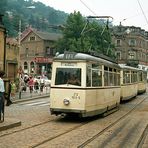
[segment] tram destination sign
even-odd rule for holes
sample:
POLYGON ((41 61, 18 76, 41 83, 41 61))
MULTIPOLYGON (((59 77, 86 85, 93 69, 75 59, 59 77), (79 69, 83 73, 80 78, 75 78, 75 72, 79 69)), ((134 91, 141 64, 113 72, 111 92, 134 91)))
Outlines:
POLYGON ((75 52, 67 52, 67 50, 64 54, 64 59, 69 60, 75 59, 74 58, 76 54, 75 52))

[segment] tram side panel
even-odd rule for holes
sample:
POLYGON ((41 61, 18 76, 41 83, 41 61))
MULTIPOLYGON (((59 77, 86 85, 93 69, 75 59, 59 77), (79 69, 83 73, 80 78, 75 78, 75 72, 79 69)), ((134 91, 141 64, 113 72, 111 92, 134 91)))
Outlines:
POLYGON ((138 86, 137 84, 129 84, 125 85, 122 85, 121 88, 121 100, 123 101, 124 100, 128 100, 136 96, 137 96, 137 92, 138 86))
POLYGON ((138 94, 141 94, 146 92, 146 83, 144 82, 139 82, 138 85, 138 94))
POLYGON ((147 84, 146 79, 146 71, 142 70, 139 70, 138 73, 138 94, 141 94, 146 92, 146 82, 147 84))
POLYGON ((106 112, 106 111, 118 106, 120 102, 120 88, 106 88, 104 89, 100 88, 96 88, 98 89, 86 90, 86 103, 85 107, 86 113, 82 116, 90 116, 100 114, 104 112, 106 112))
POLYGON ((121 101, 123 101, 131 99, 136 96, 137 96, 138 92, 138 88, 137 75, 138 70, 135 68, 127 66, 124 66, 120 72, 121 84, 121 101))

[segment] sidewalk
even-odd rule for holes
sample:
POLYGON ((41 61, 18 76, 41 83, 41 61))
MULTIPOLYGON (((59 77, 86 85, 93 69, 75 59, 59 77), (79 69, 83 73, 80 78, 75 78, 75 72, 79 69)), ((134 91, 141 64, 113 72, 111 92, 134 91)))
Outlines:
MULTIPOLYGON (((27 92, 16 93, 15 98, 16 99, 12 100, 13 103, 22 102, 24 101, 36 99, 44 97, 49 97, 50 95, 50 88, 46 88, 42 91, 44 92, 41 92, 37 91, 39 92, 34 91, 31 93, 30 93, 28 88, 26 91, 27 92)), ((5 117, 4 122, 0 123, 0 131, 2 131, 12 128, 19 126, 21 126, 21 121, 17 119, 11 118, 6 118, 5 117)))
POLYGON ((17 92, 15 96, 15 99, 12 100, 13 103, 24 101, 29 100, 31 100, 44 97, 49 97, 50 95, 50 88, 49 87, 45 87, 43 90, 43 92, 37 91, 33 91, 31 94, 28 87, 26 91, 27 92, 17 92))

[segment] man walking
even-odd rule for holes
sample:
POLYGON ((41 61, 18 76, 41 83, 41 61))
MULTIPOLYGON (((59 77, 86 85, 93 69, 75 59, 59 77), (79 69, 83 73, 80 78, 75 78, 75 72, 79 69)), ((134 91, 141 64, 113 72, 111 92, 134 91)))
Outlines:
POLYGON ((4 71, 0 71, 0 122, 3 122, 4 120, 4 94, 5 90, 4 86, 4 82, 2 78, 5 74, 5 72, 4 71), (3 118, 1 121, 1 116, 3 113, 3 118))

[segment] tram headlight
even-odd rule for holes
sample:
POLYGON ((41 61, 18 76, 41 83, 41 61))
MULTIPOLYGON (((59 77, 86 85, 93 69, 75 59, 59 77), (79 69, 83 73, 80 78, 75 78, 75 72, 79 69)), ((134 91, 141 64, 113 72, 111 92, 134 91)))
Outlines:
POLYGON ((69 105, 70 103, 71 102, 67 99, 64 99, 63 101, 64 105, 69 105))

